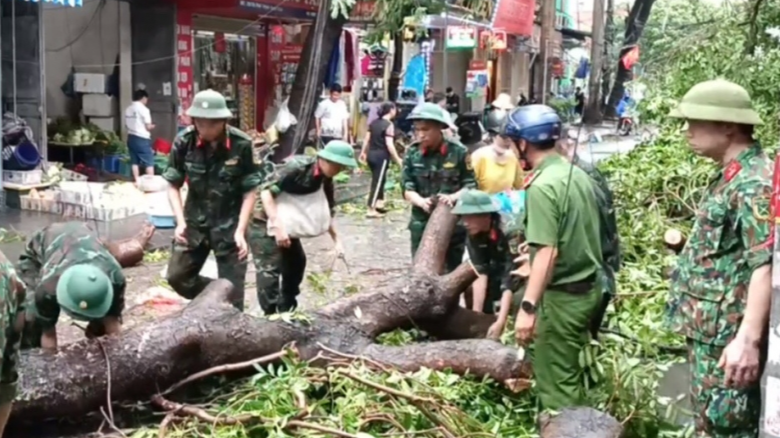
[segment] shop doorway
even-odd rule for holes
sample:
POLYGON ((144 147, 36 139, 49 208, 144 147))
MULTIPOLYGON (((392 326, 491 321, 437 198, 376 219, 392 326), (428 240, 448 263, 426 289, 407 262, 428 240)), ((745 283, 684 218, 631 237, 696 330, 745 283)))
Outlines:
POLYGON ((257 43, 255 38, 249 36, 196 29, 194 33, 194 64, 193 69, 195 93, 201 90, 212 89, 219 92, 225 96, 229 108, 233 113, 235 118, 233 124, 246 132, 255 128, 255 83, 257 59, 257 43))

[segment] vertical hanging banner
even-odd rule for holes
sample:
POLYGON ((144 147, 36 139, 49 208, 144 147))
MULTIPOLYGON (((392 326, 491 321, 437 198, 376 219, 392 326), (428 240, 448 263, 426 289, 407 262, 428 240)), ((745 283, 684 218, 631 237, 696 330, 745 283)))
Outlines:
POLYGON ((177 92, 180 105, 179 112, 179 121, 180 125, 188 125, 191 123, 184 114, 189 107, 191 103, 193 95, 193 68, 192 64, 193 56, 192 19, 192 15, 190 11, 184 10, 178 10, 176 18, 177 22, 176 31, 177 57, 177 92))
POLYGON ((256 105, 255 116, 255 128, 260 132, 264 126, 264 119, 270 93, 268 93, 269 88, 267 85, 270 79, 270 70, 268 53, 267 30, 261 33, 256 36, 256 63, 255 86, 256 105))

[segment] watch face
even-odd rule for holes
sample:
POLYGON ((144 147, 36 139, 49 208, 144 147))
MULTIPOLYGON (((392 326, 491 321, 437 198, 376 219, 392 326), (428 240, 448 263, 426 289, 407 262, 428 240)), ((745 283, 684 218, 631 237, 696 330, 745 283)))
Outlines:
POLYGON ((521 309, 526 313, 533 314, 536 310, 534 305, 531 302, 527 301, 523 301, 521 304, 521 309))

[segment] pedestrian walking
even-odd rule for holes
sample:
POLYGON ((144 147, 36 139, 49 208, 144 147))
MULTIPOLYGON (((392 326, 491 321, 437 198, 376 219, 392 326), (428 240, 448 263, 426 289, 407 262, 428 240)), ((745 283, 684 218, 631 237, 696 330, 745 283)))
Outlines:
POLYGON ((379 113, 380 117, 370 125, 363 142, 363 146, 359 158, 360 162, 368 164, 372 175, 370 190, 368 196, 368 217, 373 218, 381 217, 384 212, 384 188, 391 159, 401 167, 403 163, 395 147, 395 133, 393 121, 397 113, 395 104, 386 101, 381 107, 379 113))
POLYGON ((314 157, 306 156, 295 156, 271 172, 259 188, 260 200, 255 207, 249 241, 256 269, 256 279, 258 300, 265 315, 293 311, 297 306, 297 297, 300 293, 300 285, 304 277, 307 260, 300 238, 317 236, 328 232, 333 240, 336 257, 344 258, 344 251, 333 221, 335 209, 333 178, 344 169, 357 167, 352 146, 343 141, 333 140, 314 157))
POLYGON ((533 362, 540 405, 543 409, 552 410, 581 405, 584 400, 584 389, 581 378, 580 353, 589 341, 590 324, 602 298, 602 253, 599 229, 599 214, 593 186, 587 173, 571 164, 555 150, 556 141, 560 138, 562 123, 554 109, 544 105, 528 105, 514 110, 509 116, 502 134, 514 142, 523 161, 531 172, 525 177, 524 188, 526 192, 525 237, 530 249, 530 274, 515 325, 515 335, 519 344, 526 345, 535 339, 533 362))
POLYGON ((12 263, 0 251, 0 351, 2 355, 2 362, 0 362, 0 438, 2 437, 12 409, 12 404, 17 394, 17 385, 19 377, 18 370, 18 359, 24 319, 25 285, 17 275, 12 263))
POLYGON ((84 223, 75 221, 52 224, 36 232, 28 242, 25 251, 20 255, 17 272, 27 286, 27 310, 24 341, 26 348, 41 348, 56 352, 58 345, 56 326, 61 310, 74 320, 89 322, 86 331, 87 337, 116 334, 121 330, 121 318, 125 303, 126 280, 120 264, 109 251, 95 232, 84 223))
POLYGON ((216 258, 219 278, 230 280, 234 288, 231 300, 236 308, 243 309, 248 248, 246 233, 256 198, 256 189, 262 178, 260 168, 253 155, 251 138, 243 132, 227 124, 232 115, 223 96, 212 89, 197 93, 187 114, 195 122, 177 137, 170 153, 168 165, 162 177, 170 183, 169 197, 177 221, 171 257, 168 266, 167 281, 178 294, 188 299, 195 299, 212 280, 198 275, 212 250, 216 258), (186 203, 182 206, 180 191, 186 179, 189 188, 186 203))
MULTIPOLYGON (((417 253, 430 214, 438 201, 454 206, 462 190, 475 188, 474 174, 467 157, 467 149, 461 144, 443 134, 451 122, 445 110, 435 103, 424 103, 416 107, 408 117, 413 120, 417 142, 411 145, 406 152, 403 163, 402 182, 404 197, 412 206, 411 219, 409 225, 412 257, 417 253)), ((448 247, 446 259, 446 271, 453 271, 462 261, 465 247, 466 233, 462 225, 457 225, 448 247)))
POLYGON ((715 162, 717 166, 699 204, 690 236, 677 261, 677 266, 671 277, 671 291, 667 309, 667 321, 671 328, 686 337, 691 374, 690 389, 696 436, 720 437, 758 437, 761 412, 761 396, 760 379, 766 353, 766 338, 771 294, 772 226, 768 213, 772 191, 773 162, 753 137, 754 127, 762 123, 747 91, 739 85, 723 80, 701 82, 690 89, 669 116, 687 121, 686 138, 693 152, 715 162))
POLYGON ((142 167, 146 175, 154 175, 154 152, 152 144, 150 131, 156 127, 152 122, 151 115, 148 105, 148 93, 144 90, 136 90, 133 94, 133 102, 125 111, 125 123, 128 133, 127 145, 129 154, 131 159, 131 168, 134 181, 138 184, 142 167))

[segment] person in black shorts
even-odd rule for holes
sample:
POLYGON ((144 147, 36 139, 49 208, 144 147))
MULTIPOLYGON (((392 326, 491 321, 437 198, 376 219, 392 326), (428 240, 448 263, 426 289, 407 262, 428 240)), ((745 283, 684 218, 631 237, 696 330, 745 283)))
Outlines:
POLYGON ((359 159, 362 163, 367 163, 372 173, 371 187, 368 198, 368 217, 382 217, 384 208, 384 190, 390 159, 402 167, 402 161, 395 148, 394 139, 395 135, 393 121, 397 111, 394 103, 386 102, 380 107, 379 118, 371 123, 364 139, 363 145, 359 159))

